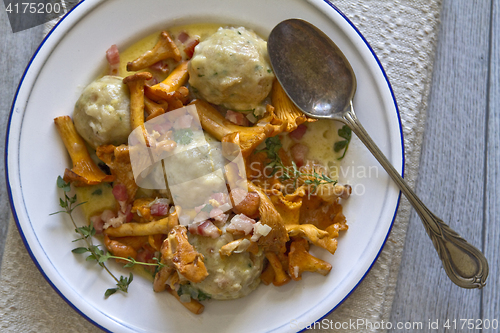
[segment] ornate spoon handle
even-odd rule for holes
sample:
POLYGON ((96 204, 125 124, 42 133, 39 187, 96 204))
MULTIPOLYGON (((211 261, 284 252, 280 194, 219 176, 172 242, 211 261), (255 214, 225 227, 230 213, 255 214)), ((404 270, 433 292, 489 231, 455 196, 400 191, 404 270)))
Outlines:
POLYGON ((437 251, 446 272, 449 277, 454 283, 463 288, 481 288, 485 286, 485 282, 489 271, 487 261, 483 254, 459 235, 440 219, 435 216, 421 201, 379 149, 362 126, 356 116, 351 101, 351 109, 344 114, 342 121, 347 124, 365 145, 388 173, 418 213, 437 251))

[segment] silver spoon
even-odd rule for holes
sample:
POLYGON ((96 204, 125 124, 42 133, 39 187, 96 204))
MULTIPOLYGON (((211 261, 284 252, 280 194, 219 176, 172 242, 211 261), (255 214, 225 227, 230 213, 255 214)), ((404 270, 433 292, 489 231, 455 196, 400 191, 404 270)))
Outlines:
POLYGON ((352 101, 356 90, 356 80, 355 75, 348 61, 338 47, 320 30, 306 21, 295 19, 289 19, 278 24, 272 31, 268 40, 268 51, 272 66, 277 78, 292 101, 307 115, 314 118, 338 120, 349 126, 379 162, 408 199, 419 215, 438 253, 447 274, 454 283, 463 288, 483 288, 488 274, 488 262, 480 251, 470 244, 430 211, 419 199, 376 145, 362 126, 354 112, 352 101))

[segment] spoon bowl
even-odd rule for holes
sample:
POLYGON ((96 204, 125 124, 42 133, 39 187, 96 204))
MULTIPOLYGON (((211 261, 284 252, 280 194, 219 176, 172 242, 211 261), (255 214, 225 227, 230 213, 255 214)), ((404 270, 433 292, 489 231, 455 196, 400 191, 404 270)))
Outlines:
POLYGON ((275 27, 268 38, 268 50, 272 66, 278 80, 294 103, 308 116, 316 118, 342 118, 343 114, 349 109, 349 103, 354 97, 356 90, 356 78, 351 66, 339 48, 320 30, 304 21, 296 19, 291 19, 282 22, 275 27))
POLYGON ((489 269, 486 258, 478 249, 470 244, 430 211, 416 195, 370 137, 359 121, 354 111, 353 100, 356 89, 356 79, 353 69, 344 55, 331 39, 320 30, 308 22, 298 19, 289 19, 278 24, 272 31, 268 39, 268 51, 272 67, 279 82, 292 101, 307 115, 313 118, 338 120, 347 125, 358 137, 379 162, 407 198, 419 215, 429 236, 434 244, 448 277, 457 285, 464 288, 484 288, 489 269))

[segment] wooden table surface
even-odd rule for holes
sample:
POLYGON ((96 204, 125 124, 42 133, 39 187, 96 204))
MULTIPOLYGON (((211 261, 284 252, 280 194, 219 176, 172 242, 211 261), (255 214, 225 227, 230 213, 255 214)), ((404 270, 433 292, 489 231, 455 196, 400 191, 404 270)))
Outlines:
MULTIPOLYGON (((489 262, 490 272, 486 287, 481 290, 465 290, 456 286, 448 279, 416 213, 411 216, 391 317, 391 323, 400 322, 412 326, 419 322, 423 324, 423 329, 391 330, 395 332, 445 332, 444 328, 436 331, 428 328, 429 322, 449 320, 451 326, 456 319, 457 330, 451 329, 446 332, 474 332, 480 329, 460 329, 466 319, 477 325, 481 320, 500 320, 500 222, 499 176, 500 162, 500 0, 443 0, 439 37, 418 179, 416 183, 416 191, 429 208, 469 241, 484 252, 489 262)), ((42 26, 12 34, 5 12, 0 13, 0 111, 5 115, 1 117, 0 136, 5 137, 6 126, 13 96, 25 68, 42 39, 42 26)), ((4 185, 0 193, 0 261, 3 251, 9 215, 9 204, 4 185)), ((4 141, 0 150, 4 152, 4 141)), ((484 328, 484 332, 495 332, 484 328)))

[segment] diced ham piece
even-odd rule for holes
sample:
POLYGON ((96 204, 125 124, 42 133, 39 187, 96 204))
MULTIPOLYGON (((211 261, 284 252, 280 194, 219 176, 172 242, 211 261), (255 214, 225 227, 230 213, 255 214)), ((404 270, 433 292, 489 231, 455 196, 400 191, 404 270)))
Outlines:
POLYGON ((261 224, 260 220, 259 222, 255 223, 252 237, 250 239, 251 241, 256 242, 260 239, 261 236, 267 236, 272 229, 270 226, 261 224))
POLYGON ((106 229, 111 226, 117 227, 124 223, 132 221, 134 215, 131 211, 132 205, 127 203, 128 197, 125 185, 117 183, 113 187, 112 192, 120 207, 119 211, 117 216, 111 215, 110 211, 105 211, 101 214, 101 218, 104 222, 103 228, 106 229))
POLYGON ((100 216, 101 220, 105 223, 109 221, 112 218, 116 216, 114 212, 111 210, 104 210, 101 214, 100 216))
POLYGON ((118 214, 118 216, 116 217, 111 218, 108 222, 105 222, 103 228, 106 229, 109 227, 118 227, 123 224, 127 222, 127 217, 123 212, 119 211, 118 214))
POLYGON ((210 218, 213 218, 224 213, 220 208, 213 208, 210 212, 210 218))
POLYGON ((173 128, 177 130, 177 129, 181 129, 190 128, 193 120, 193 118, 191 115, 187 114, 188 115, 184 115, 176 119, 173 125, 173 128))
POLYGON ((256 221, 252 219, 243 214, 239 214, 235 216, 231 219, 231 223, 227 226, 226 231, 231 233, 240 232, 244 233, 246 235, 250 234, 253 230, 255 222, 256 221))
POLYGON ((119 52, 117 47, 114 43, 106 52, 106 58, 109 64, 109 74, 112 75, 118 75, 119 70, 120 58, 119 52))
POLYGON ((222 232, 210 221, 208 220, 196 223, 191 223, 193 224, 189 225, 188 229, 190 233, 207 237, 216 238, 220 236, 222 232))
POLYGON ((229 214, 221 214, 214 217, 213 218, 213 222, 217 227, 221 227, 224 226, 229 216, 229 214))
POLYGON ((186 55, 187 59, 191 59, 193 56, 196 45, 200 44, 198 39, 195 39, 193 40, 187 44, 184 50, 184 51, 186 55))
POLYGON ((167 198, 156 198, 156 199, 149 203, 150 211, 151 215, 156 216, 162 216, 167 215, 169 210, 170 200, 167 198))
POLYGON ((217 192, 219 193, 215 193, 211 194, 210 199, 212 199, 218 202, 219 205, 222 205, 228 202, 226 194, 221 192, 217 192))
POLYGON ((112 192, 114 196, 117 201, 126 201, 128 200, 128 196, 126 187, 124 184, 116 183, 118 184, 114 184, 112 192))
POLYGON ((100 215, 95 215, 90 218, 92 225, 96 231, 96 234, 102 234, 103 231, 104 221, 102 220, 100 215))
POLYGON ((167 205, 160 203, 154 203, 150 208, 150 212, 152 216, 164 216, 168 214, 168 210, 169 206, 167 203, 167 205))
POLYGON ((131 211, 132 205, 130 204, 128 204, 124 209, 119 211, 118 214, 118 216, 122 215, 125 216, 125 223, 128 222, 132 221, 134 215, 133 214, 131 211))
POLYGON ((243 113, 237 112, 231 110, 227 110, 225 118, 231 122, 237 125, 244 126, 249 126, 249 121, 245 116, 243 113))
POLYGON ((178 39, 181 43, 185 43, 189 38, 189 35, 184 31, 183 31, 178 35, 178 39))
POLYGON ((219 237, 221 235, 221 231, 210 221, 204 221, 198 228, 198 232, 199 230, 200 235, 208 237, 215 238, 219 237))
POLYGON ((206 205, 207 204, 203 204, 194 208, 196 213, 198 214, 206 205))
POLYGON ((308 146, 298 143, 291 147, 290 151, 292 158, 295 162, 298 167, 300 167, 304 165, 304 161, 309 150, 308 146))
POLYGON ((140 262, 150 263, 154 263, 155 261, 154 259, 153 261, 154 253, 146 249, 144 249, 144 250, 137 253, 137 255, 136 260, 140 262))
MULTIPOLYGON (((152 126, 152 130, 157 131, 155 132, 161 133, 160 135, 167 132, 167 131, 171 129, 173 125, 168 121, 164 121, 161 123, 156 123, 152 126)), ((157 117, 156 119, 158 119, 157 117)))
POLYGON ((168 73, 169 71, 169 66, 167 62, 163 60, 159 61, 150 66, 150 69, 163 73, 168 73))
POLYGON ((198 234, 198 226, 202 223, 200 222, 196 223, 191 223, 188 227, 188 231, 192 234, 198 234))
POLYGON ((194 220, 196 222, 207 220, 209 217, 209 212, 204 211, 200 211, 195 217, 194 220))
POLYGON ((293 131, 289 133, 289 136, 294 139, 297 140, 301 140, 307 130, 307 126, 306 126, 303 124, 301 124, 293 131))

